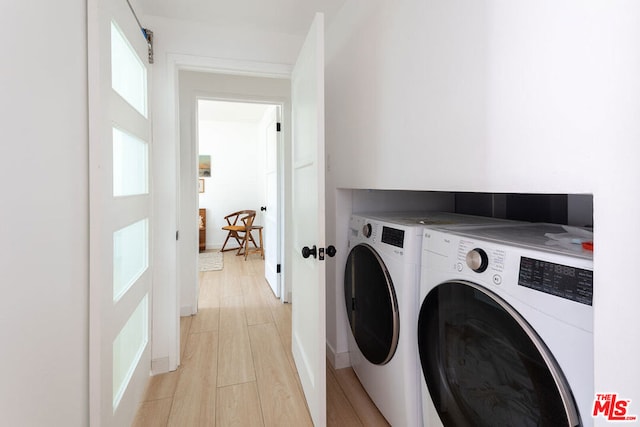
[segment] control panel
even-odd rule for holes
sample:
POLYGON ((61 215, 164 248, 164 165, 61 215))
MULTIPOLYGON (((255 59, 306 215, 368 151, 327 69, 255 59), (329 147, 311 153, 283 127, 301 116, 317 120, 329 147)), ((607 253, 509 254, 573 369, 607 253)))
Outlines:
POLYGON ((397 229, 385 226, 382 226, 382 235, 381 242, 400 248, 404 248, 404 230, 397 229))
MULTIPOLYGON (((593 271, 525 256, 520 256, 517 284, 521 286, 551 295, 588 305, 592 305, 593 295, 593 271)), ((480 274, 489 271, 493 284, 500 285, 503 280, 502 274, 504 270, 506 251, 497 247, 480 247, 473 241, 462 239, 459 242, 456 270, 461 273, 466 265, 473 272, 480 274)))
POLYGON ((592 305, 593 295, 593 272, 588 270, 555 263, 526 257, 521 257, 519 270, 518 285, 587 305, 592 305))

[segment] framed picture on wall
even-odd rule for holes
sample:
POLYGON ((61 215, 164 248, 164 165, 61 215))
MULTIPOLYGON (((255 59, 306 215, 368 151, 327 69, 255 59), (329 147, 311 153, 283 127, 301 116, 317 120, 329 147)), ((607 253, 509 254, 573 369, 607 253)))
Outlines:
POLYGON ((205 183, 203 178, 200 178, 199 181, 199 193, 204 193, 205 191, 205 183))
POLYGON ((202 177, 211 177, 211 156, 209 155, 199 155, 199 176, 202 177))

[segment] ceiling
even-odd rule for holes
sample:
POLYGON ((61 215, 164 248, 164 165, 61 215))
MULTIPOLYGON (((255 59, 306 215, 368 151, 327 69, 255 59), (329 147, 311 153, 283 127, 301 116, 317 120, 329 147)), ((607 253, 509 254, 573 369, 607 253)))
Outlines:
POLYGON ((316 11, 324 12, 328 22, 347 0, 195 0, 135 0, 140 15, 151 15, 187 21, 199 22, 216 26, 229 27, 250 31, 261 31, 281 33, 304 36, 309 28, 316 11))
POLYGON ((231 102, 207 100, 199 100, 198 105, 198 116, 199 120, 204 120, 224 122, 232 122, 259 123, 263 118, 267 110, 272 107, 271 105, 255 103, 249 103, 231 102))

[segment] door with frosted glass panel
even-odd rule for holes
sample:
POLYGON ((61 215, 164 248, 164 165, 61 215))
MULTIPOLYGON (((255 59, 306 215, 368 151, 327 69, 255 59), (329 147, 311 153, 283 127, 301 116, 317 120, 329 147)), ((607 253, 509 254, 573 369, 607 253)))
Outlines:
POLYGON ((89 97, 90 119, 90 327, 90 421, 92 425, 111 426, 130 425, 147 382, 150 370, 151 263, 149 254, 151 241, 150 129, 148 101, 149 69, 147 59, 147 44, 126 2, 95 0, 89 2, 89 97))

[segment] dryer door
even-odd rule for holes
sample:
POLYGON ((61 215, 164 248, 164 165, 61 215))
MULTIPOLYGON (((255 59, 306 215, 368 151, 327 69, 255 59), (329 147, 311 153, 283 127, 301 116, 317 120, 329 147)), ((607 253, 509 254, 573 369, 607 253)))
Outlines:
POLYGON ((377 252, 370 246, 366 244, 358 244, 349 253, 346 265, 344 287, 346 308, 351 330, 359 349, 367 360, 372 363, 382 365, 387 363, 393 356, 396 350, 399 334, 399 319, 397 299, 392 280, 386 266, 377 252))
POLYGON ((552 354, 529 324, 504 300, 485 288, 470 282, 450 281, 435 287, 426 297, 420 311, 418 327, 418 346, 424 377, 435 408, 444 426, 576 426, 581 424, 576 405, 567 382, 552 354))

